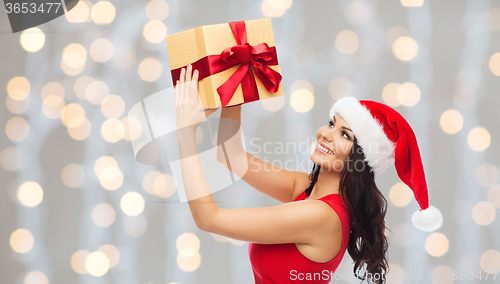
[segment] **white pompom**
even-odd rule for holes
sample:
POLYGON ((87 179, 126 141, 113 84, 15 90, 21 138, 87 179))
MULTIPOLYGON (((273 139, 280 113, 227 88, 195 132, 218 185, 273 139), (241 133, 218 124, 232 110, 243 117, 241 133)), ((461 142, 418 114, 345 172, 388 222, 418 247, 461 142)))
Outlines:
POLYGON ((438 229, 442 226, 443 222, 443 218, 441 213, 438 209, 433 206, 430 206, 426 209, 421 211, 417 211, 413 213, 412 217, 412 221, 415 227, 421 230, 426 232, 430 232, 434 231, 438 229))

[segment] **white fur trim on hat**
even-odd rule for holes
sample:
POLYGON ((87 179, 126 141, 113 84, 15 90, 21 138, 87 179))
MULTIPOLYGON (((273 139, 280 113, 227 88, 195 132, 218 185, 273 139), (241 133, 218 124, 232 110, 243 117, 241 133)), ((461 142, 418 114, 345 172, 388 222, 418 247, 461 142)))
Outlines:
POLYGON ((438 229, 442 226, 443 220, 442 214, 437 208, 433 206, 429 206, 427 209, 414 212, 412 216, 412 221, 415 227, 423 231, 427 232, 431 232, 438 229))
POLYGON ((349 96, 340 99, 333 105, 329 113, 331 120, 337 113, 346 121, 349 127, 353 132, 357 139, 358 143, 361 147, 365 156, 365 160, 371 167, 375 175, 379 175, 394 163, 394 145, 386 135, 382 126, 355 97, 349 96))

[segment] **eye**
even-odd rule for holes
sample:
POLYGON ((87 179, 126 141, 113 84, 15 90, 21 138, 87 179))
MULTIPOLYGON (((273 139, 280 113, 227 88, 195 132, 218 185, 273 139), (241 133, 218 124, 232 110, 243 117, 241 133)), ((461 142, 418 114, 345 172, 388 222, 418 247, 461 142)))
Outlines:
POLYGON ((346 136, 344 137, 347 138, 348 140, 352 140, 351 139, 348 134, 344 131, 341 133, 346 136))
POLYGON ((332 121, 330 119, 328 122, 329 126, 333 127, 334 125, 332 121))

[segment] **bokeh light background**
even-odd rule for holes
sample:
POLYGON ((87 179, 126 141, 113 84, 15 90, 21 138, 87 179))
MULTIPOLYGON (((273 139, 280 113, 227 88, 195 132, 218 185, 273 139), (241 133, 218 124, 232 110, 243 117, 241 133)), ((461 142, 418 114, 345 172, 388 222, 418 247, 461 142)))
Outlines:
MULTIPOLYGON (((284 97, 243 105, 243 129, 248 151, 279 166, 281 160, 298 160, 291 168, 309 172, 309 153, 259 153, 256 145, 284 143, 314 143, 316 130, 326 122, 329 108, 338 99, 348 95, 384 102, 399 111, 412 125, 418 140, 429 187, 430 203, 442 211, 445 225, 434 233, 423 233, 412 226, 410 214, 419 209, 411 191, 400 182, 393 167, 377 178, 377 184, 389 202, 387 221, 390 242, 389 257, 391 273, 422 274, 424 280, 392 279, 387 283, 499 283, 500 276, 485 279, 486 273, 500 270, 500 180, 500 95, 500 2, 483 0, 403 0, 399 1, 365 0, 306 1, 302 0, 193 0, 111 1, 83 0, 65 16, 31 29, 12 35, 6 12, 0 12, 1 63, 0 146, 0 282, 22 284, 75 283, 254 283, 247 251, 248 243, 201 231, 196 227, 187 204, 180 204, 169 167, 143 165, 134 160, 128 127, 138 123, 127 118, 128 110, 143 98, 171 86, 165 35, 203 25, 271 17, 283 80, 284 97), (445 281, 443 275, 447 270, 477 275, 481 272, 484 279, 445 281)), ((280 204, 240 181, 213 195, 219 206, 226 208, 269 206, 280 204)), ((347 252, 337 272, 350 275, 340 283, 360 283, 352 275, 352 260, 347 252)))

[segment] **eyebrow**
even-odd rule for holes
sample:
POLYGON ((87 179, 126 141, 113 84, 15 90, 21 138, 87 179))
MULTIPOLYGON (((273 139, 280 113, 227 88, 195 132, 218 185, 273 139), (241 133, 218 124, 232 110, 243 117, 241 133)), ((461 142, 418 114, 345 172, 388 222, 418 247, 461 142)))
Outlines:
MULTIPOLYGON (((347 127, 343 126, 341 128, 348 130, 352 133, 353 133, 353 131, 347 127)), ((336 123, 336 119, 335 116, 333 117, 334 123, 336 123)))

